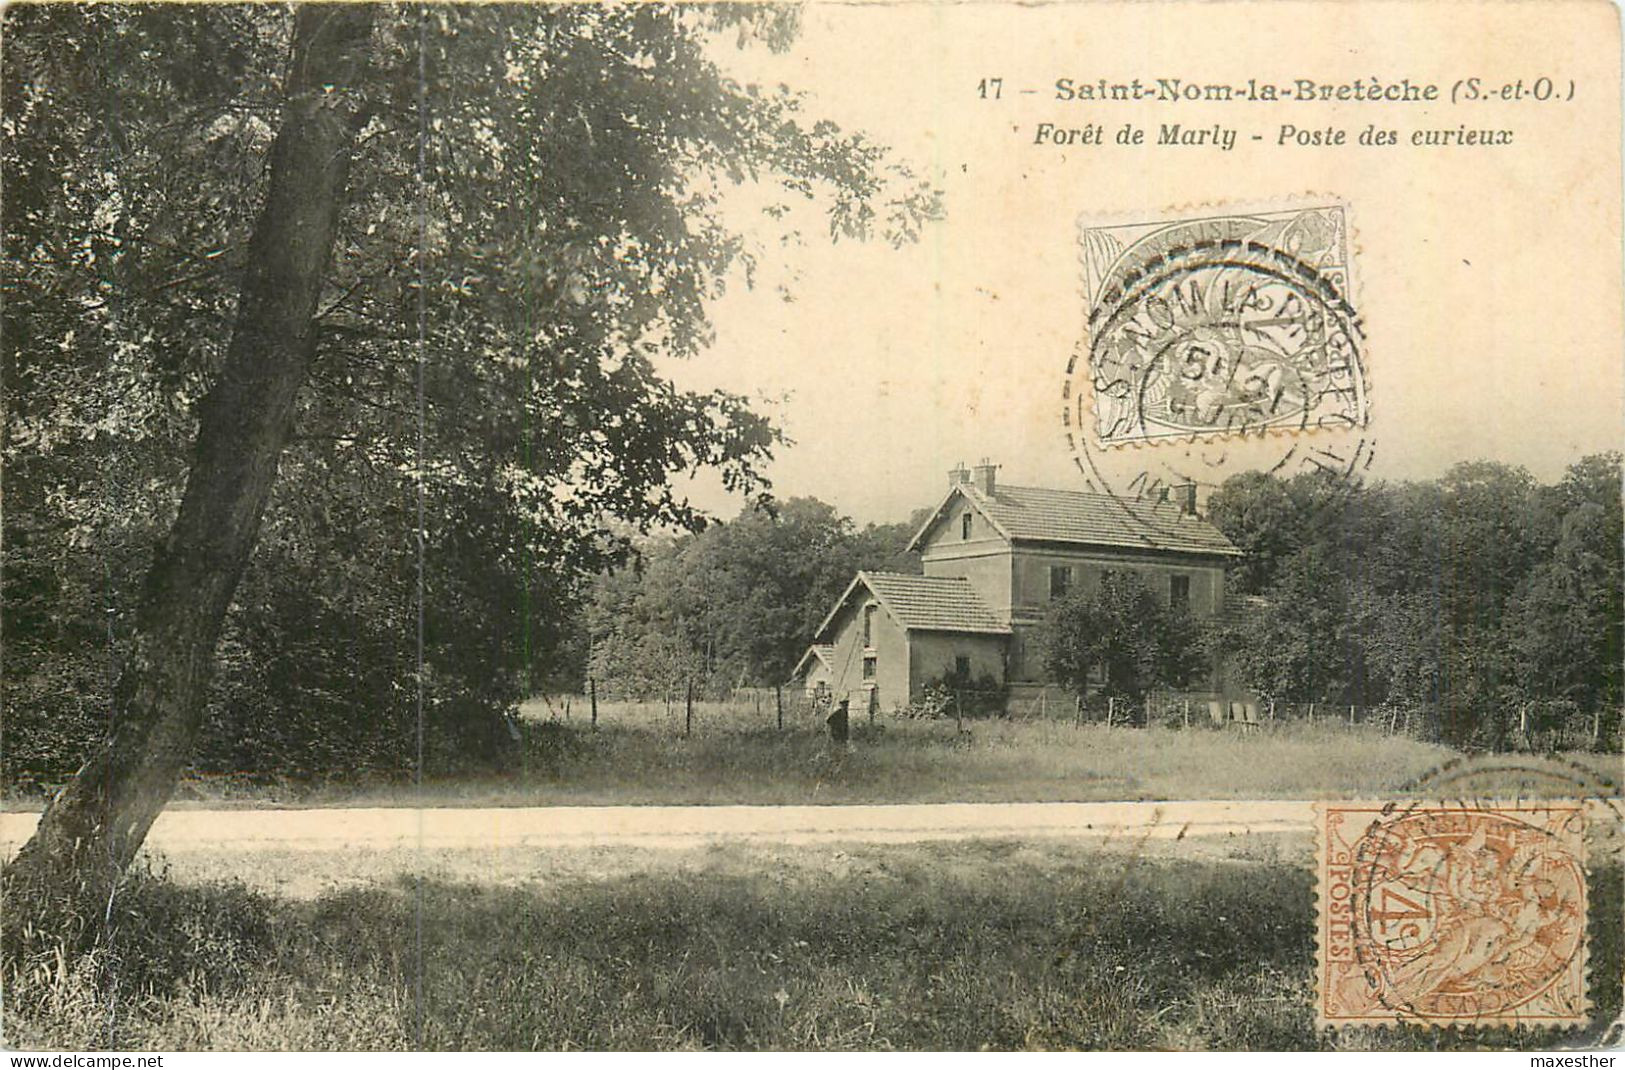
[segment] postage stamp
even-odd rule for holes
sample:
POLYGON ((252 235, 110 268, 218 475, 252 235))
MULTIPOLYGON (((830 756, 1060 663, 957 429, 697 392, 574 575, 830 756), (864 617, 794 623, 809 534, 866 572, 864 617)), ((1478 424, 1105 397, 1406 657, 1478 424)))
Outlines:
POLYGON ((1072 368, 1075 426, 1101 447, 1242 435, 1251 432, 1358 429, 1368 422, 1362 326, 1350 300, 1351 262, 1345 209, 1331 204, 1129 225, 1079 226, 1084 298, 1088 309, 1083 369, 1072 368))
POLYGON ((1317 808, 1317 1015, 1326 1025, 1525 1025, 1562 1028, 1587 1024, 1587 888, 1585 874, 1585 806, 1580 800, 1400 806, 1391 802, 1322 803, 1317 808))

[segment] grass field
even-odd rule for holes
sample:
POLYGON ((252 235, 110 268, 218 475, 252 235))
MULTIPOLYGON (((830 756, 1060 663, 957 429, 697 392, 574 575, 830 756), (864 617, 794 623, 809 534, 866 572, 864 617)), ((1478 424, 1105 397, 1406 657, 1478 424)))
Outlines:
MULTIPOLYGON (((1361 723, 1282 721, 1250 733, 1205 725, 1131 727, 1038 720, 967 720, 961 733, 953 720, 912 720, 883 715, 873 727, 860 715, 854 722, 852 743, 843 753, 831 748, 820 721, 799 705, 787 705, 784 729, 779 729, 770 694, 763 702, 696 702, 691 733, 685 736, 683 703, 602 703, 596 729, 576 696, 566 718, 563 700, 528 703, 517 726, 522 736, 504 773, 440 775, 431 765, 421 786, 408 780, 360 780, 347 772, 321 784, 242 777, 184 778, 172 806, 529 806, 538 805, 1000 802, 1351 797, 1390 794, 1460 755, 1455 750, 1361 723)), ((1625 773, 1619 754, 1572 752, 1561 757, 1593 771, 1617 792, 1625 773)), ((7 810, 38 810, 39 797, 11 798, 0 802, 7 810)))
MULTIPOLYGON (((487 881, 472 857, 409 873, 387 858, 361 865, 362 882, 306 898, 281 898, 217 879, 244 859, 214 861, 215 872, 141 881, 126 900, 112 954, 72 971, 45 957, 7 978, 7 1039, 24 1047, 169 1049, 762 1048, 828 1049, 1197 1048, 1241 1049, 1550 1047, 1547 1032, 1404 1029, 1317 1033, 1312 1015, 1313 905, 1309 867, 1298 857, 1183 859, 1052 843, 979 842, 935 845, 780 848, 733 846, 683 852, 559 852, 528 856, 537 869, 487 881)), ((1595 917, 1591 972, 1601 1021, 1620 1013, 1620 875, 1616 864, 1591 877, 1595 917)))
POLYGON ((176 797, 181 805, 432 805, 892 803, 955 801, 1018 802, 1198 798, 1295 798, 1378 793, 1399 787, 1455 756, 1453 750, 1364 726, 1290 723, 1252 734, 1206 727, 1145 729, 1051 721, 967 721, 961 734, 952 720, 883 719, 872 727, 859 718, 847 751, 834 751, 817 723, 793 710, 780 731, 769 701, 759 713, 749 705, 697 703, 691 736, 684 736, 680 701, 669 718, 661 704, 602 704, 596 731, 575 707, 570 719, 541 719, 548 711, 532 707, 521 726, 525 739, 507 773, 478 777, 438 778, 430 768, 424 786, 336 781, 327 785, 244 786, 232 780, 190 781, 176 797))

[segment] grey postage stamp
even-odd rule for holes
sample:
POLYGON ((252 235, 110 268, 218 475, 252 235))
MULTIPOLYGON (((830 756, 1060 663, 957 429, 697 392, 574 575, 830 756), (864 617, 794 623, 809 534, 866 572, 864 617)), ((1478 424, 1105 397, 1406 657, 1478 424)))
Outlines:
POLYGON ((1104 447, 1181 438, 1205 438, 1257 431, 1359 428, 1368 421, 1361 320, 1351 303, 1351 258, 1346 215, 1342 206, 1330 204, 1273 211, 1220 214, 1126 225, 1079 226, 1087 321, 1085 390, 1078 393, 1078 425, 1104 447))

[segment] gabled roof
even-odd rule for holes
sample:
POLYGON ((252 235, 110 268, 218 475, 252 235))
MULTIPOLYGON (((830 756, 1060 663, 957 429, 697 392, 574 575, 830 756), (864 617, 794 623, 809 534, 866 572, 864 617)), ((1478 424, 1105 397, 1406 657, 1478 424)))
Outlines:
POLYGON ((810 670, 809 661, 815 659, 827 669, 833 671, 833 659, 835 648, 833 644, 812 644, 805 652, 792 671, 791 680, 801 677, 804 669, 810 670))
POLYGON ((1239 557, 1241 552, 1211 523, 1183 512, 1178 503, 1120 498, 1114 495, 1018 486, 996 486, 993 495, 985 495, 972 484, 960 484, 952 487, 932 515, 910 542, 908 550, 918 550, 927 532, 942 520, 944 511, 956 496, 963 496, 1000 535, 1010 542, 1054 542, 1149 551, 1239 557))
POLYGON ((900 626, 908 630, 1007 635, 1012 631, 1007 623, 1001 622, 977 594, 966 579, 959 577, 939 577, 879 572, 859 572, 818 628, 816 636, 821 638, 857 588, 866 588, 900 626))

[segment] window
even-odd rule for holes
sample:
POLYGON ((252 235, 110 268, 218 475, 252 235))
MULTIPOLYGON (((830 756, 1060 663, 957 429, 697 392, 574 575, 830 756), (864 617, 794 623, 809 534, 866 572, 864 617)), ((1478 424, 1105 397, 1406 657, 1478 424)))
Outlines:
POLYGON ((1170 608, 1181 609, 1188 609, 1190 601, 1190 576, 1181 574, 1170 576, 1169 599, 1170 608))
POLYGON ((961 536, 962 540, 970 540, 972 531, 973 515, 970 511, 966 511, 961 517, 961 536))
POLYGON ((969 679, 971 671, 971 660, 969 656, 961 655, 955 656, 955 676, 962 679, 969 679))
POLYGON ((873 620, 876 606, 871 604, 864 607, 863 616, 863 647, 868 648, 873 648, 873 620))
POLYGON ((1071 588, 1072 576, 1072 568, 1068 566, 1050 566, 1049 573, 1049 591, 1051 600, 1057 600, 1065 597, 1071 588))
POLYGON ((862 670, 862 678, 867 681, 875 679, 877 658, 873 655, 867 655, 863 657, 862 670))

